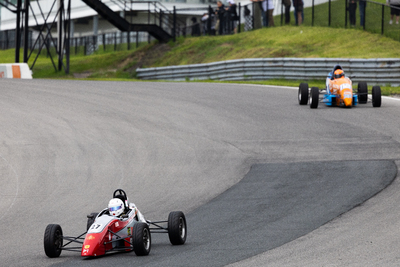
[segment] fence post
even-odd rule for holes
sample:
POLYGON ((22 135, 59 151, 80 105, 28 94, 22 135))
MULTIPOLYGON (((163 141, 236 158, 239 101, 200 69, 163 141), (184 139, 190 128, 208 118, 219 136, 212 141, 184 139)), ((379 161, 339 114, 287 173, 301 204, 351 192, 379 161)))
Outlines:
POLYGON ((345 28, 347 28, 347 10, 348 2, 347 1, 349 0, 345 0, 345 28))
MULTIPOLYGON (((208 12, 207 27, 207 34, 210 35, 211 35, 211 25, 212 13, 212 9, 210 5, 208 7, 208 12)), ((240 6, 240 3, 239 4, 240 6)))
POLYGON ((128 50, 130 50, 130 30, 126 33, 128 34, 127 37, 128 46, 128 50))
POLYGON ((172 34, 174 43, 176 40, 176 8, 177 7, 173 6, 173 32, 172 34))
POLYGON ((17 2, 17 17, 16 22, 15 41, 15 63, 19 63, 20 59, 20 53, 21 35, 21 12, 22 2, 23 1, 19 0, 17 2))
POLYGON ((117 34, 115 31, 114 36, 114 51, 116 51, 117 45, 117 34))
POLYGON ((331 0, 329 0, 329 21, 328 25, 330 28, 331 24, 331 0))
POLYGON ((24 45, 23 58, 23 62, 26 63, 28 62, 28 45, 29 27, 29 8, 30 2, 29 0, 25 0, 24 7, 25 22, 24 23, 24 45))
POLYGON ((314 6, 314 0, 312 0, 312 26, 314 26, 314 8, 315 4, 314 6))
POLYGON ((241 31, 241 4, 239 1, 239 8, 238 23, 238 27, 237 25, 238 29, 238 33, 242 32, 241 31))
POLYGON ((87 39, 88 38, 84 37, 84 44, 85 42, 84 47, 84 54, 86 57, 87 53, 87 39))
POLYGON ((384 9, 385 5, 382 5, 382 15, 381 30, 381 35, 383 35, 384 31, 384 9))
POLYGON ((255 3, 253 1, 251 5, 252 5, 252 30, 254 30, 254 23, 255 19, 254 14, 255 8, 254 7, 255 3))
POLYGON ((106 42, 105 35, 103 32, 102 36, 103 46, 103 50, 106 51, 106 42))

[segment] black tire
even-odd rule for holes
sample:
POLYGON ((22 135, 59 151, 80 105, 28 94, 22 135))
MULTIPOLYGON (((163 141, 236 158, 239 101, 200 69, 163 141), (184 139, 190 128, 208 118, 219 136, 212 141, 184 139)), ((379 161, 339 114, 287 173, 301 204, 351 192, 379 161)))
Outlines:
POLYGON ((59 257, 61 253, 62 249, 63 241, 63 235, 61 226, 57 224, 49 224, 46 228, 44 235, 44 247, 45 253, 48 257, 52 258, 59 257))
POLYGON ((309 95, 308 88, 308 84, 306 83, 302 83, 299 85, 298 96, 298 100, 300 105, 306 105, 308 101, 308 93, 309 95))
POLYGON ((366 104, 368 100, 368 90, 367 83, 365 82, 361 82, 359 83, 358 84, 357 92, 358 96, 358 103, 361 104, 366 104))
POLYGON ((318 107, 319 99, 319 88, 315 87, 312 87, 311 89, 310 96, 309 100, 310 108, 314 108, 313 109, 318 107))
POLYGON ((381 105, 381 90, 380 86, 373 86, 372 91, 372 103, 373 107, 380 107, 381 105))
POLYGON ((139 256, 145 256, 149 254, 151 249, 151 236, 149 228, 147 224, 145 223, 139 222, 135 224, 134 223, 132 236, 133 240, 133 247, 136 255, 139 256))
POLYGON ((94 222, 96 218, 99 213, 91 213, 89 217, 88 215, 87 226, 87 232, 91 226, 94 222))
POLYGON ((170 241, 172 245, 181 245, 185 243, 186 241, 187 234, 187 230, 186 219, 184 213, 181 211, 172 211, 174 212, 170 212, 168 219, 168 233, 170 241))

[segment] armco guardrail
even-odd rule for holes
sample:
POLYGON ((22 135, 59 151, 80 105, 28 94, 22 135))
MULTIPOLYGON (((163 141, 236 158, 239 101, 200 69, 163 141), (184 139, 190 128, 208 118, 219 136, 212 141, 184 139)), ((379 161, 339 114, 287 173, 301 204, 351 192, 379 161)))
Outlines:
POLYGON ((343 67, 345 74, 351 78, 355 82, 364 81, 379 84, 400 84, 400 58, 362 59, 324 58, 255 58, 253 59, 246 59, 232 60, 212 63, 150 68, 139 68, 136 70, 138 78, 146 80, 172 80, 176 81, 191 80, 219 80, 223 81, 234 80, 240 81, 253 80, 283 79, 294 80, 316 80, 325 79, 329 71, 331 71, 334 65, 339 64, 343 67))
POLYGON ((32 74, 30 69, 29 68, 28 64, 24 63, 14 63, 12 64, 0 64, 0 78, 7 78, 28 79, 32 79, 32 74))

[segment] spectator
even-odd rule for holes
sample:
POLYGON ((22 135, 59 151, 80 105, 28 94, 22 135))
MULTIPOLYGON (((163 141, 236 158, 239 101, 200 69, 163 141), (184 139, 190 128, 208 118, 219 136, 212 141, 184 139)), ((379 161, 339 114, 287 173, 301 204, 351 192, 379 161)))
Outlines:
POLYGON ((251 30, 253 26, 252 23, 251 11, 249 9, 247 5, 245 5, 244 8, 244 16, 245 20, 244 27, 244 31, 246 31, 251 30))
POLYGON ((289 0, 282 0, 283 4, 285 7, 285 24, 290 24, 290 15, 291 1, 289 0))
POLYGON ((225 32, 223 31, 224 25, 224 18, 225 8, 221 1, 217 1, 217 8, 215 12, 215 13, 217 16, 217 22, 215 28, 219 35, 221 35, 225 32))
POLYGON ((359 6, 360 22, 360 26, 364 27, 365 23, 365 12, 366 4, 366 0, 359 0, 359 6))
POLYGON ((228 13, 229 19, 228 17, 229 27, 229 31, 233 29, 233 31, 236 35, 237 31, 237 23, 238 19, 237 10, 237 6, 234 1, 235 0, 228 0, 229 5, 226 9, 228 13))
POLYGON ((302 0, 291 0, 293 1, 294 11, 294 15, 296 23, 296 25, 301 25, 303 21, 304 17, 303 10, 304 4, 302 0))
POLYGON ((350 25, 353 26, 355 26, 356 22, 356 14, 357 4, 356 0, 350 0, 349 3, 349 9, 348 7, 349 13, 350 25))
POLYGON ((204 35, 208 33, 209 33, 208 26, 209 17, 208 13, 204 13, 201 19, 202 26, 202 30, 204 35))
POLYGON ((273 0, 264 0, 263 3, 263 9, 266 14, 267 26, 272 27, 274 26, 273 13, 274 7, 273 0))
POLYGON ((201 34, 200 30, 200 26, 198 22, 197 24, 197 19, 196 17, 192 17, 191 20, 193 24, 192 27, 192 36, 200 36, 201 34))
POLYGON ((395 14, 396 16, 396 24, 399 24, 400 8, 400 0, 386 0, 386 2, 391 8, 391 18, 389 22, 389 24, 392 24, 393 22, 393 18, 395 14))

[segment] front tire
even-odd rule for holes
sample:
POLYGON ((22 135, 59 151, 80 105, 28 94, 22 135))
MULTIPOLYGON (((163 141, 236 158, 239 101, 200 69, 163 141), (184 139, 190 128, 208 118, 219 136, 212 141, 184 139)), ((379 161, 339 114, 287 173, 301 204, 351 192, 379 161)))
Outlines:
POLYGON ((61 253, 63 242, 63 235, 61 226, 57 224, 50 224, 46 227, 44 235, 44 247, 45 253, 48 257, 52 258, 59 257, 61 253))
POLYGON ((172 211, 174 212, 170 212, 168 219, 168 233, 170 241, 172 245, 181 245, 185 243, 186 241, 187 234, 187 230, 186 219, 184 213, 181 211, 172 211))
POLYGON ((300 105, 306 105, 308 101, 308 93, 309 95, 308 88, 308 84, 306 83, 302 83, 299 85, 298 96, 298 100, 300 105))
POLYGON ((372 101, 373 107, 380 107, 381 105, 381 90, 380 86, 373 86, 372 91, 372 101))
POLYGON ((368 100, 368 90, 367 83, 365 82, 361 82, 359 83, 358 84, 357 92, 358 96, 358 100, 359 104, 366 104, 368 100))
POLYGON ((132 236, 133 240, 133 247, 136 255, 139 256, 145 256, 149 254, 151 249, 151 237, 149 228, 147 224, 145 223, 139 222, 135 224, 134 223, 132 236))
POLYGON ((315 87, 312 87, 311 89, 310 96, 309 100, 310 108, 314 109, 318 107, 319 99, 319 88, 315 87))

